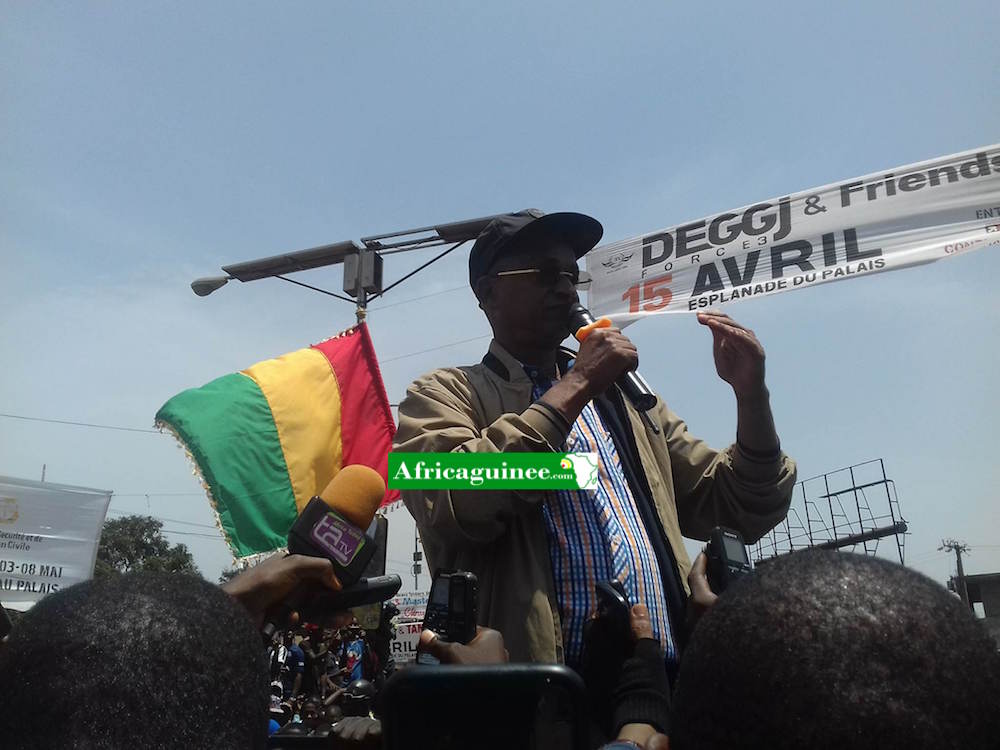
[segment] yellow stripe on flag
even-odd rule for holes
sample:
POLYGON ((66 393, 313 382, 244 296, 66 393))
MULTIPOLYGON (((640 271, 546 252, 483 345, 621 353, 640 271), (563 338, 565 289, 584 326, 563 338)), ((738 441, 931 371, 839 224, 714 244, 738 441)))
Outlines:
POLYGON ((266 398, 271 409, 288 470, 298 512, 302 510, 312 496, 318 495, 342 466, 341 405, 340 389, 327 358, 319 350, 302 349, 273 359, 259 363, 243 371, 257 383, 266 398))

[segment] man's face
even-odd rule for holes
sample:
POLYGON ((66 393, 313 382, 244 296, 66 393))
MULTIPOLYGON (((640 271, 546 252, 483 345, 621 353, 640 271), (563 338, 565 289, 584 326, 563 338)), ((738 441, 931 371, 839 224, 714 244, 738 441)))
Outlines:
POLYGON ((316 721, 319 717, 319 710, 318 705, 308 700, 303 706, 301 718, 305 721, 316 721))
POLYGON ((531 348, 555 349, 570 333, 569 312, 572 305, 578 301, 575 285, 558 271, 578 273, 576 256, 571 247, 564 243, 554 243, 503 257, 490 272, 490 276, 481 282, 483 291, 480 300, 498 339, 531 348), (530 273, 496 276, 499 272, 540 269, 546 273, 530 273))

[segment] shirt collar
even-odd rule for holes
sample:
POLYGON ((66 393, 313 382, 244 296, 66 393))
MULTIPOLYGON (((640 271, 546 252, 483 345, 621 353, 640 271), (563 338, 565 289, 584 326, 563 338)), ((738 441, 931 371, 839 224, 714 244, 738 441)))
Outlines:
MULTIPOLYGON (((489 350, 483 360, 483 364, 501 378, 509 383, 531 382, 525 370, 528 365, 522 363, 494 339, 490 343, 489 350)), ((553 380, 558 380, 558 373, 565 373, 573 364, 576 353, 568 349, 560 348, 557 354, 557 373, 553 380)))

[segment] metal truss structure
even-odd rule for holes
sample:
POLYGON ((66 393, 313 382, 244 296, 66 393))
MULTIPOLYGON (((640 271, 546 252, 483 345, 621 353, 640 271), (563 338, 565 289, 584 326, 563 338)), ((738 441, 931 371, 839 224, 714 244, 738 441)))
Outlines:
POLYGON ((755 563, 809 547, 832 548, 849 548, 871 555, 878 553, 880 539, 893 537, 899 562, 904 564, 906 523, 901 514, 894 482, 886 477, 883 459, 879 458, 832 471, 800 482, 795 487, 791 506, 785 519, 777 526, 748 549, 755 563))

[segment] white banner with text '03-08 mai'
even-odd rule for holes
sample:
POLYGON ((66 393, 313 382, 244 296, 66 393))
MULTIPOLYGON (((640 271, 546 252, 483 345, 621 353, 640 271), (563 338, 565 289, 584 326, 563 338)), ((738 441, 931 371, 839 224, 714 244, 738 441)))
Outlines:
POLYGON ((99 541, 110 499, 110 492, 17 479, 0 476, 0 600, 5 608, 23 611, 29 609, 42 597, 91 578, 93 574, 99 541))
POLYGON ((591 311, 622 324, 650 315, 677 312, 695 312, 729 302, 921 264, 988 247, 1000 247, 1000 144, 897 168, 728 211, 696 221, 595 248, 587 257, 587 269, 592 278, 588 301, 591 311))

